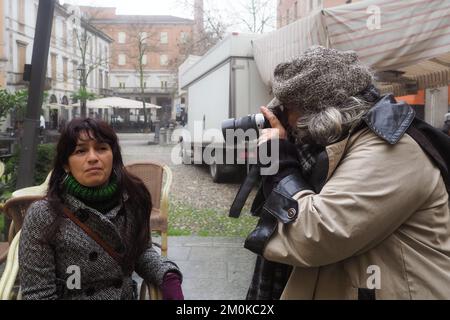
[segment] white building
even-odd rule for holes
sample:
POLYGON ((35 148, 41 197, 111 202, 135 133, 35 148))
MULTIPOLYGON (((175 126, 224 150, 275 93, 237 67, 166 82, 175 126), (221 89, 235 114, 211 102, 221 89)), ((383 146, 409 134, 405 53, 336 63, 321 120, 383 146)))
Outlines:
MULTIPOLYGON (((70 120, 79 113, 78 108, 65 107, 73 102, 73 94, 79 89, 81 58, 80 49, 77 39, 77 35, 81 36, 86 30, 88 42, 86 69, 95 64, 95 69, 91 72, 87 81, 87 90, 98 95, 108 94, 109 82, 109 62, 110 46, 112 39, 86 21, 82 19, 80 11, 77 7, 56 4, 48 61, 47 76, 48 103, 43 105, 44 115, 50 129, 57 129, 60 119, 70 120)), ((38 5, 39 0, 3 0, 5 28, 4 33, 6 56, 8 60, 6 64, 6 73, 7 77, 6 88, 12 91, 24 89, 28 86, 23 80, 24 64, 31 64, 38 5)), ((3 128, 14 125, 8 120, 3 123, 3 128)))

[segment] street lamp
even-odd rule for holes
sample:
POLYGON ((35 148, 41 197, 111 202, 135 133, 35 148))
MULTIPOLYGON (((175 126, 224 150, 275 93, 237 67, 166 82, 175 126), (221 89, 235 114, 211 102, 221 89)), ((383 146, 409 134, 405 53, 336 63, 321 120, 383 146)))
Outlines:
POLYGON ((77 70, 80 75, 80 114, 81 118, 86 118, 86 93, 87 95, 86 88, 86 68, 84 63, 77 68, 77 70))

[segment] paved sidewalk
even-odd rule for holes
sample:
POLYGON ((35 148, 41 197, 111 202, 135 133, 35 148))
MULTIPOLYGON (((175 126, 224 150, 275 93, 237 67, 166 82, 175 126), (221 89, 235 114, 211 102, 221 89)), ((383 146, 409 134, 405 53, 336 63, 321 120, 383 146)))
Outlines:
MULTIPOLYGON (((238 238, 210 237, 189 237, 169 237, 168 252, 169 258, 179 266, 183 274, 184 278, 182 287, 186 300, 243 300, 245 298, 253 271, 256 256, 242 247, 244 239, 238 238)), ((5 263, 0 266, 0 275, 3 273, 5 263)), ((158 242, 160 239, 154 239, 158 242)))
MULTIPOLYGON (((183 287, 185 298, 191 300, 235 300, 245 299, 253 271, 256 256, 249 251, 243 248, 244 238, 204 237, 190 236, 186 237, 169 237, 168 256, 178 264, 184 276, 183 287)), ((217 184, 213 183, 207 170, 200 166, 175 165, 171 160, 172 146, 150 146, 146 143, 153 139, 153 135, 137 134, 119 134, 124 162, 148 160, 161 162, 170 166, 173 173, 173 183, 171 189, 171 200, 177 200, 197 208, 214 208, 221 211, 227 212, 239 188, 239 184, 217 184)))
POLYGON ((169 237, 168 252, 169 258, 177 264, 183 273, 183 291, 186 300, 241 300, 245 299, 253 271, 256 256, 249 251, 243 248, 243 243, 244 239, 240 238, 210 237, 199 237, 189 236, 187 237, 169 237))

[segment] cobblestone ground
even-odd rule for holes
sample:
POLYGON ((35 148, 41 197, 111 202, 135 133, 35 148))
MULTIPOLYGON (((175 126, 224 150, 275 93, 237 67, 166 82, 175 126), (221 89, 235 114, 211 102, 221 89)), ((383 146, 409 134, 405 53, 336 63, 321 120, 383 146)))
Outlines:
POLYGON ((242 177, 231 177, 227 183, 219 184, 212 182, 207 166, 175 164, 172 159, 172 154, 175 160, 179 158, 174 145, 166 146, 152 145, 148 145, 148 141, 152 140, 152 136, 141 134, 120 134, 119 136, 124 162, 128 163, 140 161, 154 161, 168 165, 171 169, 173 173, 173 181, 171 189, 171 199, 199 209, 208 209, 213 208, 220 212, 227 212, 229 209, 242 181, 242 177))
MULTIPOLYGON (((184 274, 183 289, 186 300, 236 300, 245 299, 253 270, 256 256, 249 251, 243 248, 244 238, 200 237, 169 237, 169 258, 178 264, 184 274)), ((170 167, 173 173, 173 183, 171 189, 171 200, 180 202, 198 209, 214 209, 218 212, 227 213, 240 185, 239 177, 235 181, 221 184, 213 183, 206 166, 175 164, 171 158, 174 146, 147 145, 148 141, 154 138, 141 134, 124 134, 119 135, 124 163, 143 161, 154 161, 166 164, 170 167)), ((173 157, 178 158, 175 151, 173 157)))

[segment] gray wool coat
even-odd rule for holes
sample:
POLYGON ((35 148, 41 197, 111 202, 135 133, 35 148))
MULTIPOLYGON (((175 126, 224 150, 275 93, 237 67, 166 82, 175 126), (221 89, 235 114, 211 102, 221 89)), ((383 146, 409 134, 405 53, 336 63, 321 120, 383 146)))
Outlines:
MULTIPOLYGON (((48 228, 55 220, 56 216, 49 207, 49 203, 45 200, 34 202, 29 208, 23 225, 19 248, 19 275, 23 299, 30 300, 40 299, 89 300, 116 300, 123 299, 127 300, 135 298, 134 284, 131 276, 124 274, 121 267, 108 253, 73 222, 67 218, 63 218, 58 230, 52 240, 46 241, 43 236, 48 233, 48 228)), ((108 243, 119 252, 125 250, 123 237, 129 237, 135 231, 135 225, 132 214, 128 214, 129 223, 125 223, 125 218, 118 206, 107 213, 103 214, 89 207, 70 195, 66 195, 67 207, 82 221, 98 234, 108 243)), ((147 249, 141 256, 135 264, 135 272, 146 281, 160 286, 166 272, 180 272, 175 264, 162 257, 155 251, 150 242, 147 249)))

